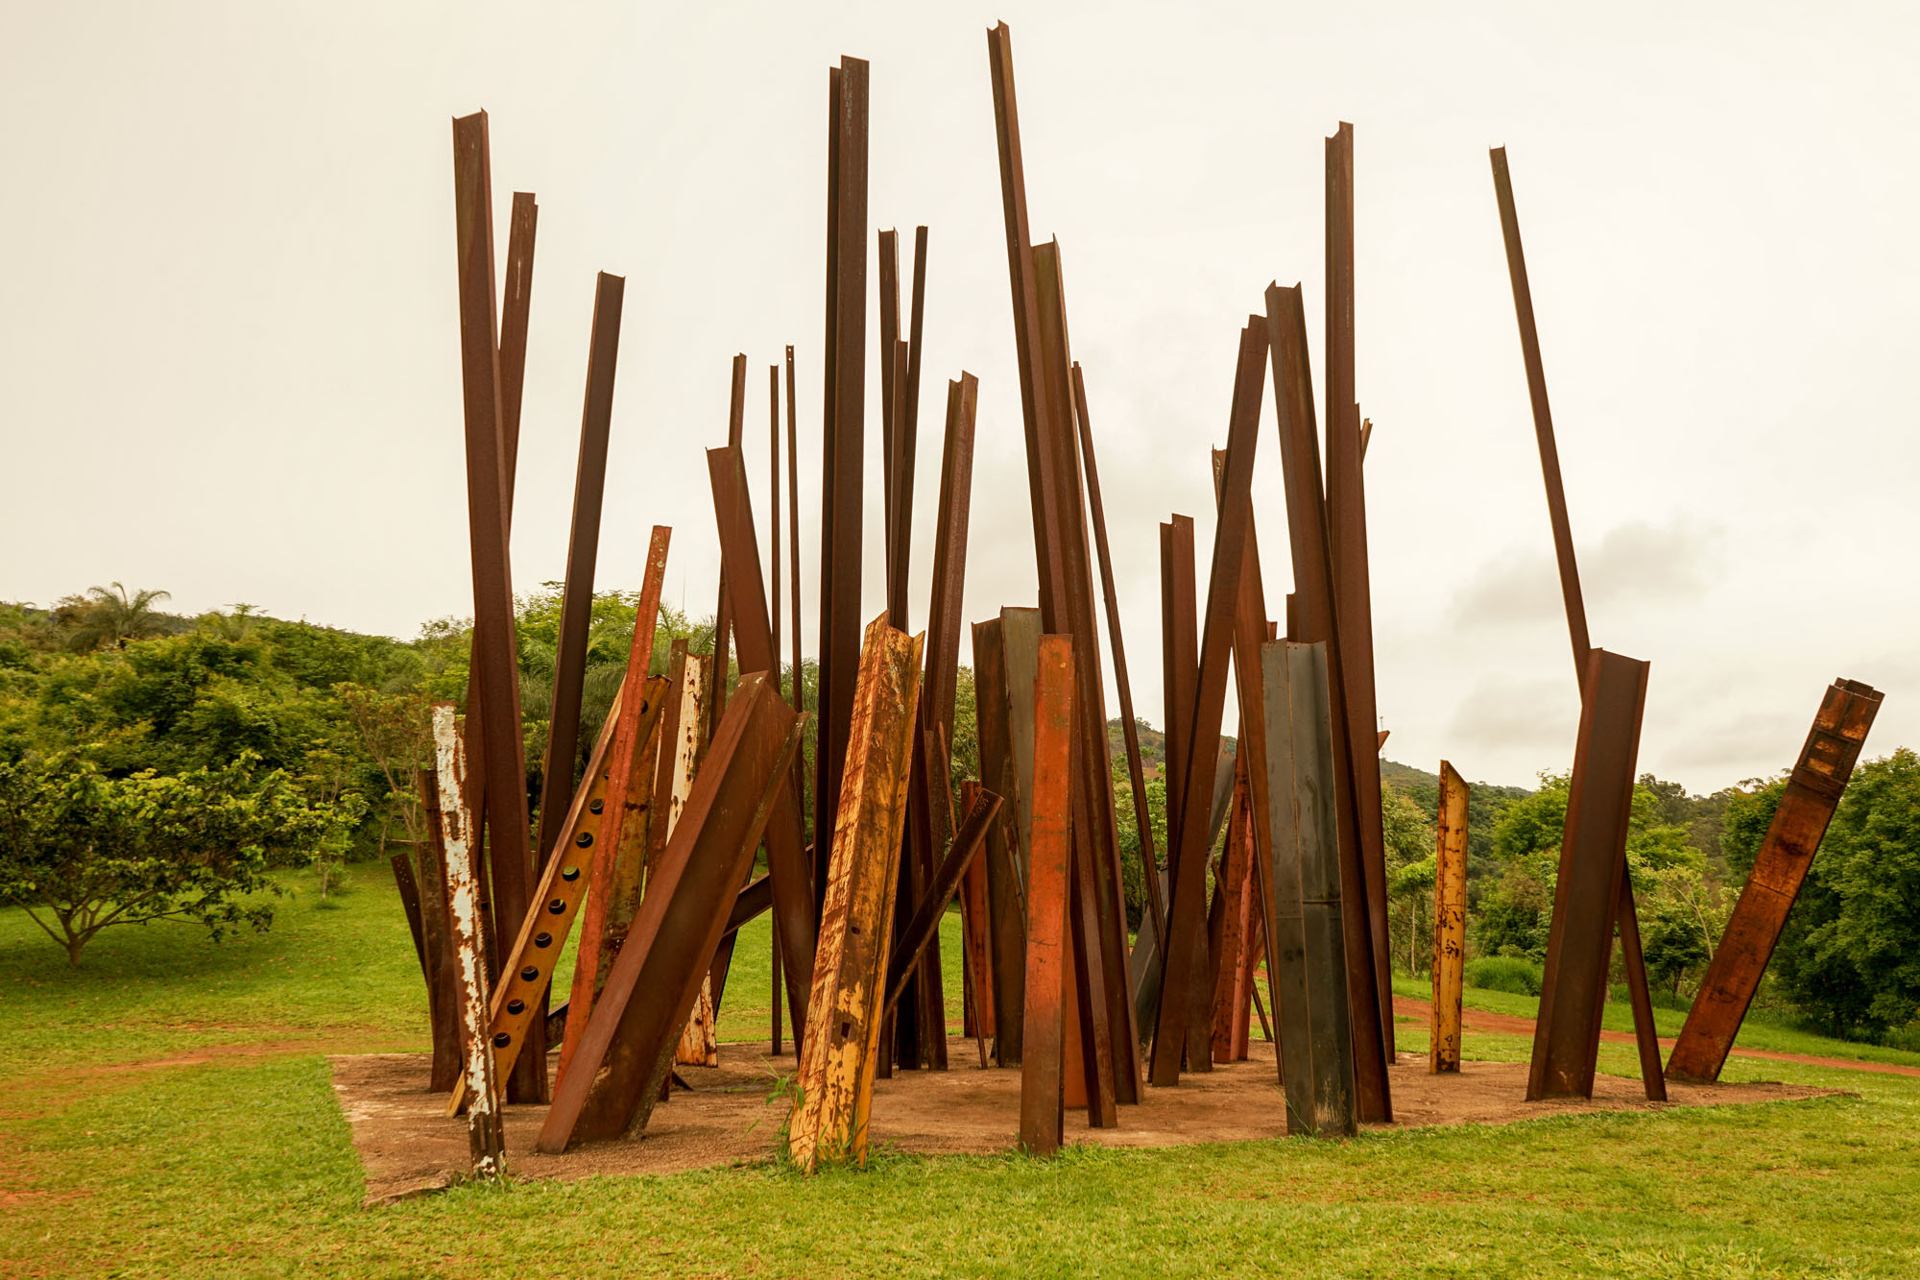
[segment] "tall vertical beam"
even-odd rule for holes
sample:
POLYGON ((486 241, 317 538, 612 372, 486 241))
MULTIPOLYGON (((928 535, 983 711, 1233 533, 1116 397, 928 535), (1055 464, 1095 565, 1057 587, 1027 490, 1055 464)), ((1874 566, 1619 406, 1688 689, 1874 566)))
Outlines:
MULTIPOLYGON (((711 685, 708 698, 715 724, 724 713, 731 664, 730 643, 734 626, 731 608, 732 603, 726 562, 723 556, 714 619, 712 668, 710 674, 711 685)), ((743 446, 747 360, 744 353, 737 353, 732 359, 730 380, 728 447, 739 451, 743 446)), ((759 572, 757 560, 754 572, 757 580, 759 572)))
POLYGON ((1820 844, 1852 774, 1884 695, 1870 686, 1851 680, 1837 680, 1827 689, 1741 893, 1669 1059, 1665 1072, 1669 1078, 1716 1081, 1820 844))
MULTIPOLYGON (((672 530, 665 526, 654 526, 622 688, 630 692, 615 709, 604 806, 612 815, 624 815, 637 757, 645 750, 641 727, 646 708, 637 695, 647 680, 672 530)), ((563 1072, 577 1051, 595 1000, 595 983, 601 971, 600 948, 605 935, 614 864, 610 849, 597 853, 591 865, 591 890, 579 941, 574 976, 569 998, 568 1032, 563 1042, 559 1070, 563 1072)))
POLYGON ((1117 590, 1100 487, 1083 372, 1078 360, 1071 365, 1081 465, 1084 469, 1093 532, 1098 558, 1118 697, 1120 705, 1148 909, 1144 931, 1157 931, 1164 918, 1165 896, 1160 877, 1145 782, 1137 719, 1134 710, 1117 598, 1117 590))
POLYGON ((1341 666, 1340 632, 1344 621, 1336 606, 1331 546, 1315 419, 1303 295, 1299 285, 1284 289, 1275 283, 1266 289, 1267 329, 1273 352, 1272 366, 1295 592, 1289 601, 1289 637, 1304 643, 1325 643, 1331 703, 1332 795, 1341 872, 1340 897, 1343 915, 1357 1115, 1362 1122, 1390 1122, 1392 1114, 1384 1024, 1392 1009, 1381 1010, 1358 812, 1353 778, 1358 769, 1377 768, 1377 741, 1371 733, 1359 740, 1352 733, 1341 666))
POLYGON ((868 174, 868 62, 848 57, 830 74, 829 243, 822 508, 822 553, 818 700, 815 868, 816 894, 824 894, 830 839, 820 839, 820 815, 836 813, 855 691, 850 678, 857 665, 861 626, 862 464, 864 448, 867 182, 868 174))
POLYGON ((1008 800, 989 827, 985 857, 992 956, 993 1000, 998 1012, 993 1060, 1001 1067, 1017 1065, 1021 1060, 1025 969, 1026 925, 1024 860, 1018 852, 1018 791, 1031 783, 1016 781, 1008 716, 1007 673, 1002 622, 998 617, 972 625, 973 665, 980 775, 987 788, 1008 800))
POLYGON ((467 1111, 472 1172, 485 1179, 505 1173, 505 1153, 492 1041, 488 1035, 488 997, 486 967, 481 952, 481 923, 472 846, 473 821, 464 796, 465 764, 464 749, 450 704, 436 704, 433 713, 433 732, 440 789, 439 820, 447 870, 446 887, 454 948, 465 1054, 462 1082, 473 1103, 467 1111))
POLYGON ((539 851, 543 859, 550 856, 566 811, 579 745, 580 711, 604 491, 624 286, 624 278, 603 273, 597 276, 574 497, 562 600, 548 745, 543 770, 539 851))
POLYGON ((616 961, 569 1069, 558 1075, 553 1100, 537 1140, 538 1150, 556 1155, 575 1142, 612 1138, 645 1125, 657 1100, 689 1016, 776 797, 787 790, 783 782, 799 737, 798 717, 772 691, 764 674, 755 672, 740 680, 657 866, 627 942, 616 961))
POLYGON ((1204 982, 1205 900, 1212 772, 1211 746, 1218 741, 1224 710, 1230 657, 1251 508, 1251 481, 1257 441, 1262 379, 1269 349, 1259 324, 1250 323, 1241 331, 1220 514, 1214 545, 1186 774, 1182 781, 1181 828, 1170 902, 1162 985, 1151 1057, 1151 1082, 1164 1087, 1177 1084, 1184 1054, 1193 1070, 1211 1069, 1205 1021, 1211 993, 1204 982))
POLYGON ((1460 1039, 1467 896, 1468 786, 1449 762, 1440 762, 1437 814, 1435 892, 1430 1049, 1430 1067, 1435 1074, 1460 1071, 1460 1039))
MULTIPOLYGON (((708 464, 742 672, 765 672, 777 691, 778 671, 745 470, 739 449, 708 450, 708 464)), ((783 962, 788 981, 789 1010, 796 1039, 803 1039, 816 938, 810 868, 806 859, 801 815, 791 788, 783 785, 776 796, 765 834, 783 962)))
MULTIPOLYGON (((476 687, 485 776, 496 937, 517 933, 526 913, 533 870, 527 806, 512 593, 508 553, 508 521, 495 304, 487 120, 482 112, 453 121, 455 194, 468 501, 474 605, 474 658, 479 674, 476 687)), ((509 1082, 511 1095, 529 1102, 546 1098, 544 1069, 525 1068, 509 1082)))
MULTIPOLYGON (((879 345, 878 350, 881 378, 881 436, 884 560, 890 610, 897 573, 904 580, 904 568, 896 565, 894 542, 899 519, 895 475, 900 444, 898 418, 903 387, 897 375, 895 353, 900 340, 900 308, 898 230, 887 229, 877 232, 878 256, 879 345)), ((905 615, 901 612, 895 624, 904 626, 905 615)))
POLYGON ((1342 122, 1326 143, 1326 329, 1327 404, 1325 426, 1327 449, 1326 503, 1336 608, 1339 615, 1340 673, 1345 685, 1349 740, 1356 745, 1352 753, 1353 797, 1360 841, 1384 1054, 1390 1063, 1395 1053, 1381 785, 1375 743, 1378 729, 1360 420, 1355 393, 1354 168, 1352 125, 1342 122))
POLYGON ((532 193, 514 192, 511 206, 507 263, 503 289, 499 343, 504 489, 510 509, 516 485, 518 446, 521 422, 537 222, 537 199, 532 193))
POLYGON ((1596 648, 1589 653, 1557 881, 1526 1099, 1591 1096, 1605 1001, 1614 921, 1626 871, 1625 849, 1649 664, 1596 648))
POLYGON ((1074 696, 1072 637, 1049 635, 1041 638, 1037 668, 1032 820, 1028 888, 1029 930, 1024 988, 1019 1142, 1032 1155, 1050 1155, 1057 1151, 1063 1138, 1063 1014, 1069 884, 1074 696))
MULTIPOLYGON (((770 631, 773 648, 773 680, 778 693, 782 673, 780 648, 782 559, 781 554, 781 468, 780 367, 772 364, 769 368, 769 402, 770 418, 769 485, 770 505, 769 528, 770 545, 768 558, 770 631)), ((770 951, 770 1052, 776 1056, 781 1055, 783 1042, 781 1006, 782 973, 780 948, 776 921, 771 925, 775 935, 770 951)), ((796 810, 804 820, 804 813, 796 803, 796 810)))
POLYGON ((1262 724, 1270 782, 1271 901, 1266 924, 1273 940, 1268 985, 1275 1006, 1278 1059, 1286 1094, 1288 1133, 1338 1137, 1355 1132, 1358 1096, 1352 1036, 1374 1023, 1365 1008, 1353 1014, 1343 895, 1351 877, 1338 845, 1337 793, 1331 783, 1341 769, 1332 744, 1339 717, 1334 711, 1326 642, 1273 641, 1261 647, 1266 705, 1262 724))
POLYGON ((447 871, 436 772, 431 768, 416 771, 416 785, 421 801, 428 838, 419 849, 423 923, 433 996, 430 1005, 433 1021, 433 1054, 429 1091, 437 1093, 453 1089, 462 1070, 459 1016, 460 997, 455 977, 455 965, 447 890, 447 871))
POLYGON ((824 1161, 865 1163, 876 1056, 879 1052, 893 904, 918 701, 922 640, 890 627, 884 614, 869 624, 856 685, 851 744, 836 818, 820 950, 812 975, 807 1034, 803 1041, 787 1146, 797 1166, 810 1172, 824 1161))
MULTIPOLYGON (((1177 514, 1159 525, 1162 616, 1165 812, 1168 882, 1177 876, 1178 842, 1182 822, 1181 791, 1189 763, 1189 737, 1198 667, 1198 634, 1193 523, 1190 517, 1177 514)), ((1168 918, 1163 913, 1151 930, 1143 927, 1129 962, 1138 1031, 1145 1037, 1156 1023, 1164 968, 1164 944, 1168 918)))

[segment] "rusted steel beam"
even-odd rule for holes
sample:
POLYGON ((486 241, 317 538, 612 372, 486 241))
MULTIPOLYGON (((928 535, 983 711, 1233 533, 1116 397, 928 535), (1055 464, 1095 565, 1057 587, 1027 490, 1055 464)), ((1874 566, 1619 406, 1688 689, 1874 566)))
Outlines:
POLYGON ((1853 772, 1884 695, 1864 683, 1842 679, 1828 686, 1745 884, 1667 1064, 1667 1077, 1706 1081, 1717 1080, 1822 839, 1853 772))
POLYGON ((922 371, 925 286, 929 229, 923 225, 915 230, 915 252, 910 301, 909 330, 904 346, 907 357, 905 372, 898 386, 899 409, 896 426, 901 444, 895 459, 895 472, 890 482, 898 490, 895 501, 896 510, 906 513, 908 526, 901 534, 901 560, 905 559, 908 546, 917 445, 917 426, 922 371))
POLYGON ((1589 656, 1542 987, 1526 1098, 1591 1097, 1616 911, 1627 866, 1624 857, 1648 664, 1595 648, 1589 656))
POLYGON ((1129 680, 1117 596, 1117 590, 1098 475, 1083 372, 1079 361, 1071 365, 1081 465, 1084 469, 1093 533, 1103 588, 1107 629, 1111 647, 1134 805, 1147 905, 1146 919, 1156 923, 1165 917, 1165 897, 1160 877, 1148 804, 1138 729, 1129 680))
POLYGON ((762 874, 752 879, 738 894, 725 926, 724 934, 732 934, 747 923, 770 910, 773 904, 772 879, 770 875, 762 874))
POLYGON ((1028 877, 1029 931, 1024 989, 1019 1143, 1031 1155, 1057 1153, 1063 1137, 1063 1045, 1069 885, 1074 693, 1072 638, 1051 635, 1041 638, 1037 662, 1032 815, 1028 877))
MULTIPOLYGON (((568 1031, 562 1045, 559 1068, 562 1072, 577 1050, 594 1002, 597 982, 603 973, 599 955, 607 930, 619 827, 614 825, 607 833, 616 837, 603 845, 590 862, 590 893, 584 916, 569 999, 568 1031)), ((607 718, 613 730, 605 766, 607 778, 602 801, 606 811, 615 815, 615 823, 624 823, 636 758, 643 753, 646 738, 641 729, 642 716, 660 714, 654 698, 638 702, 624 698, 616 712, 607 718)), ((652 653, 672 529, 657 525, 652 530, 647 561, 622 688, 639 690, 646 680, 652 653)), ((540 990, 545 989, 547 978, 541 979, 540 990)), ((537 1052, 546 1052, 543 1041, 537 1052)))
MULTIPOLYGON (((800 595, 800 556, 797 442, 797 403, 795 381, 794 348, 789 344, 785 349, 787 476, 789 535, 788 577, 790 584, 790 606, 792 657, 789 690, 791 704, 796 712, 804 712, 802 633, 802 615, 800 595)), ((796 802, 804 813, 804 769, 795 772, 796 802)))
MULTIPOLYGON (((708 698, 714 723, 724 714, 731 665, 730 644, 733 630, 732 603, 726 562, 723 555, 714 620, 713 660, 709 674, 711 682, 708 698)), ((732 360, 727 447, 739 450, 743 444, 745 400, 746 356, 740 352, 732 360)), ((757 578, 759 570, 756 560, 755 573, 757 578)))
POLYGON ((1278 1058, 1286 1094, 1288 1133, 1339 1137, 1355 1133, 1359 1102, 1351 1035, 1373 1022, 1366 1011, 1352 1015, 1343 893, 1350 878, 1339 848, 1335 790, 1330 784, 1340 768, 1331 745, 1335 726, 1326 642, 1273 641, 1262 647, 1267 712, 1262 723, 1273 803, 1269 809, 1272 901, 1267 923, 1276 962, 1269 965, 1269 987, 1275 1009, 1278 1058))
MULTIPOLYGON (((1223 873, 1217 878, 1216 897, 1220 925, 1216 936, 1211 1028, 1211 1053, 1216 1064, 1245 1060, 1245 1020, 1251 997, 1251 958, 1246 946, 1253 914, 1250 908, 1254 897, 1252 879, 1254 848, 1251 799, 1245 783, 1237 787, 1228 827, 1223 873)), ((1238 738, 1243 745, 1257 735, 1244 730, 1238 738)))
POLYGON ((799 719, 772 690, 763 672, 746 675, 736 688, 651 881, 632 930, 588 1022, 578 1052, 556 1082, 553 1100, 536 1145, 554 1155, 576 1142, 608 1139, 645 1125, 672 1064, 672 1058, 776 797, 787 790, 782 783, 799 738, 799 719))
MULTIPOLYGON (((994 948, 985 859, 974 858, 961 878, 959 894, 965 962, 963 972, 970 1030, 983 1045, 986 1038, 997 1037, 998 1007, 994 997, 994 948)), ((969 812, 982 802, 986 789, 974 779, 962 781, 962 805, 969 812)), ((987 1065, 983 1046, 979 1065, 987 1065)))
POLYGON ((500 371, 504 491, 509 509, 508 520, 510 525, 512 500, 516 487, 518 446, 521 422, 537 221, 537 200, 532 193, 514 192, 511 207, 506 271, 502 294, 498 358, 500 371))
POLYGON ((1390 1123, 1392 1116, 1384 1022, 1392 1016, 1390 1007, 1381 1009, 1372 922, 1367 908, 1366 879, 1354 774, 1378 766, 1374 733, 1355 738, 1341 665, 1340 618, 1336 605, 1331 546, 1315 420, 1303 295, 1298 285, 1285 289, 1272 283, 1266 291, 1267 329, 1274 357, 1272 364, 1295 593, 1289 599, 1288 632, 1293 640, 1325 643, 1331 701, 1333 770, 1331 785, 1342 879, 1341 890, 1357 1116, 1363 1122, 1390 1123))
MULTIPOLYGON (((768 610, 745 470, 738 448, 708 450, 708 464, 742 672, 766 672, 777 694, 779 673, 773 641, 773 625, 768 610)), ((806 855, 802 816, 790 786, 780 788, 766 831, 769 871, 772 876, 784 969, 788 982, 789 1011, 796 1039, 804 1039, 807 989, 811 986, 815 940, 811 870, 806 855)))
POLYGON ((409 855, 403 852, 390 855, 389 864, 396 883, 396 890, 401 902, 424 981, 431 982, 424 936, 420 891, 411 864, 409 855))
MULTIPOLYGON (((1660 1056, 1660 1049, 1644 962, 1630 877, 1630 868, 1625 868, 1625 849, 1622 845, 1623 872, 1616 910, 1616 917, 1622 950, 1622 966, 1626 975, 1636 1035, 1636 1044, 1645 1094, 1649 1101, 1663 1102, 1668 1099, 1660 1056)), ((1607 968, 1611 968, 1610 949, 1607 968)))
POLYGON ((893 903, 920 686, 923 640, 890 627, 884 613, 868 626, 856 686, 850 747, 834 829, 828 888, 809 1000, 809 1035, 802 1040, 796 1101, 789 1117, 788 1147, 795 1164, 809 1172, 823 1162, 865 1162, 875 1060, 880 1048, 881 1018, 893 903))
MULTIPOLYGON (((1138 1103, 1140 1091, 1138 1037, 1128 978, 1127 927, 1094 593, 1093 568, 1074 420, 1070 349, 1060 249, 1056 240, 1033 249, 1043 393, 1046 403, 1044 449, 1051 454, 1052 509, 1062 570, 1053 607, 1042 597, 1042 618, 1052 630, 1069 632, 1075 639, 1079 748, 1076 758, 1077 796, 1075 803, 1076 883, 1085 896, 1077 915, 1085 918, 1087 971, 1080 978, 1088 999, 1082 1013, 1117 1103, 1138 1103)), ((1111 1108, 1103 1108, 1096 1118, 1111 1118, 1111 1108)))
POLYGON ((655 790, 662 746, 673 741, 665 729, 668 714, 677 711, 682 691, 670 680, 655 729, 644 736, 641 749, 635 754, 613 848, 611 873, 608 878, 604 910, 591 913, 600 917, 597 972, 594 978, 594 992, 600 990, 637 911, 642 894, 646 867, 650 856, 655 796, 661 797, 663 808, 667 792, 655 790))
MULTIPOLYGON (((881 431, 884 561, 890 615, 894 610, 895 582, 899 579, 901 603, 905 603, 904 568, 895 565, 895 533, 900 520, 895 474, 900 443, 898 419, 903 391, 895 354, 900 341, 900 305, 898 231, 892 228, 877 232, 878 317, 882 423, 881 431)), ((906 624, 904 608, 899 612, 897 626, 906 624)))
POLYGON ((1016 1065, 1020 1062, 1026 935, 1024 861, 1018 852, 1017 791, 1008 718, 1006 659, 1000 618, 973 624, 973 667, 980 774, 986 788, 1008 799, 997 820, 989 824, 985 857, 994 1006, 1000 1013, 996 1026, 993 1061, 1001 1067, 1016 1065))
MULTIPOLYGON (((468 506, 474 611, 473 663, 478 670, 476 715, 485 780, 485 814, 496 937, 512 936, 525 919, 533 870, 527 804, 508 541, 509 502, 506 492, 501 385, 496 329, 487 121, 484 111, 453 121, 455 187, 468 506)), ((540 1101, 547 1095, 544 1070, 525 1069, 509 1081, 509 1096, 517 1100, 540 1101)))
POLYGON ((437 704, 432 711, 437 773, 441 786, 440 823, 447 868, 447 890, 460 997, 465 1059, 461 1083, 474 1101, 467 1114, 473 1174, 486 1179, 505 1173, 505 1149, 493 1044, 487 1033, 488 994, 472 848, 473 818, 463 798, 465 773, 464 748, 451 704, 437 704))
POLYGON ((960 883, 988 846, 988 834, 1002 812, 1003 798, 980 786, 977 801, 959 827, 932 880, 928 892, 918 904, 901 935, 902 949, 893 953, 888 963, 885 1006, 892 1006, 900 1000, 919 957, 937 940, 941 921, 960 883))
POLYGON ((566 812, 564 802, 573 791, 573 771, 579 748, 580 713, 603 501, 624 286, 623 278, 602 272, 597 276, 565 581, 563 589, 547 749, 543 765, 538 850, 543 861, 551 856, 566 812))
POLYGON ((1505 149, 1500 146, 1489 151, 1537 439, 1548 500, 1555 550, 1577 677, 1584 681, 1591 645, 1565 497, 1532 300, 1505 149))
POLYGON ((428 838, 419 851, 421 861, 418 878, 422 891, 423 929, 431 971, 430 984, 433 1045, 429 1092, 451 1091, 460 1075, 462 1059, 459 1017, 459 994, 456 978, 447 893, 446 867, 436 773, 430 768, 416 772, 416 786, 420 796, 428 838))
POLYGON ((699 723, 704 717, 706 686, 702 657, 689 653, 686 638, 675 638, 670 645, 667 672, 673 691, 663 712, 660 733, 661 748, 656 758, 652 794, 657 798, 656 819, 648 825, 647 873, 659 858, 684 799, 701 746, 707 735, 699 723))
POLYGON ((853 703, 852 673, 857 669, 861 631, 862 465, 864 442, 866 298, 867 285, 868 63, 848 56, 830 75, 829 191, 825 406, 823 421, 822 551, 815 805, 816 823, 814 882, 817 903, 823 904, 831 840, 819 838, 825 824, 818 815, 836 813, 853 703))
POLYGON ((1467 891, 1468 786, 1449 762, 1440 762, 1437 814, 1435 896, 1430 1045, 1430 1067, 1434 1073, 1459 1072, 1461 1021, 1467 891))
MULTIPOLYGON (((1341 650, 1340 671, 1345 687, 1350 742, 1371 745, 1378 730, 1360 421, 1354 388, 1354 269, 1353 126, 1342 121, 1335 135, 1326 140, 1327 360, 1327 453, 1326 502, 1341 650)), ((1384 1053, 1390 1063, 1395 1057, 1388 922, 1387 888, 1378 751, 1355 750, 1352 755, 1353 792, 1358 824, 1384 1053)))
POLYGON ((1172 890, 1161 993, 1151 1057, 1151 1081, 1158 1086, 1177 1085, 1184 1055, 1191 1070, 1211 1069, 1207 1029, 1211 992, 1204 982, 1208 796, 1212 787, 1211 764, 1201 746, 1218 741, 1224 712, 1230 658, 1251 510, 1251 481, 1257 441, 1262 380, 1267 358, 1267 338, 1256 323, 1242 329, 1231 412, 1227 460, 1213 554, 1185 777, 1182 781, 1182 823, 1172 890))
MULTIPOLYGON (((602 866, 610 867, 623 812, 612 777, 624 761, 631 772, 631 755, 621 750, 622 734, 652 735, 657 728, 661 707, 669 695, 666 679, 657 677, 638 687, 638 699, 624 689, 600 736, 585 781, 573 799, 557 845, 536 887, 538 910, 532 912, 503 959, 501 983, 493 991, 488 1031, 501 1073, 510 1072, 532 1045, 531 1028, 545 1026, 544 994, 550 989, 556 964, 602 866), (621 706, 635 706, 639 713, 630 728, 619 724, 621 706)), ((569 1040, 586 1024, 593 1005, 594 956, 584 964, 576 960, 576 979, 569 1002, 569 1040)), ((466 1099, 456 1089, 447 1112, 456 1115, 466 1099)), ((593 912, 587 912, 587 927, 598 926, 593 912)), ((570 1057, 562 1048, 561 1070, 570 1057)))
MULTIPOLYGON (((768 561, 770 630, 773 650, 773 676, 777 691, 782 674, 780 639, 782 617, 781 604, 782 559, 781 554, 781 471, 780 370, 777 364, 769 367, 770 448, 769 453, 770 474, 769 553, 768 561)), ((776 925, 769 952, 770 978, 770 1052, 776 1056, 782 1054, 782 961, 776 925)), ((804 811, 796 799, 796 811, 801 813, 804 833, 804 811)), ((796 646, 796 671, 799 653, 796 646)))

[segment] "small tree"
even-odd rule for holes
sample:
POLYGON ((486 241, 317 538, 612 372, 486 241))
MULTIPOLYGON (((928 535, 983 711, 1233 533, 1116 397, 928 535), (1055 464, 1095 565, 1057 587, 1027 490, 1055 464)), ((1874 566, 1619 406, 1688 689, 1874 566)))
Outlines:
POLYGON ((70 755, 0 765, 0 904, 18 904, 39 927, 66 949, 70 964, 77 966, 84 946, 106 927, 165 919, 197 921, 217 940, 242 925, 264 931, 271 923, 272 907, 247 896, 273 887, 265 873, 271 860, 311 850, 336 836, 343 818, 329 806, 309 804, 286 775, 277 770, 256 778, 251 757, 181 775, 109 777, 90 762, 70 755))

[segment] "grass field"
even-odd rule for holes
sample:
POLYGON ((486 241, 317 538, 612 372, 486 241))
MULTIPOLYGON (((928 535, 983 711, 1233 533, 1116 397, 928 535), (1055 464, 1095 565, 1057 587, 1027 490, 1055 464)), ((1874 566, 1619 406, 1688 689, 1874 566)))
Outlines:
MULTIPOLYGON (((214 945, 183 925, 108 931, 77 971, 17 910, 0 915, 0 1276, 357 1275, 1353 1275, 1912 1276, 1920 1273, 1920 1079, 1735 1058, 1728 1079, 1774 1079, 1845 1088, 1858 1095, 1753 1107, 1551 1119, 1509 1126, 1399 1132, 1328 1145, 1293 1139, 1141 1152, 1074 1151, 1053 1164, 1017 1158, 879 1158, 871 1169, 807 1179, 768 1167, 657 1177, 480 1186, 364 1211, 360 1171, 328 1082, 323 1053, 424 1048, 424 997, 401 912, 382 870, 359 868, 342 899, 320 904, 300 876, 271 933, 214 945)), ((744 935, 722 1022, 722 1039, 763 1038, 768 1016, 765 921, 744 935)), ((1755 1025, 1742 1040, 1761 1048, 1919 1064, 1920 1057, 1755 1025)), ((1468 1057, 1523 1059, 1521 1037, 1467 1033, 1468 1057)), ((1531 1015, 1529 998, 1470 991, 1473 1006, 1531 1015)), ((1601 1068, 1631 1074, 1631 1048, 1606 1045, 1601 1068)), ((1423 1027, 1403 1022, 1403 1046, 1423 1040, 1423 1027)))

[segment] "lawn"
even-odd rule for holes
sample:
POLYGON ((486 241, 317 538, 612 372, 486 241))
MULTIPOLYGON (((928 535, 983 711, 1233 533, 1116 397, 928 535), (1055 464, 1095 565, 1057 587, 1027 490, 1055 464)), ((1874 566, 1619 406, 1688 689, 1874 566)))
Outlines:
MULTIPOLYGON (((78 971, 16 910, 0 915, 0 1238, 0 1275, 1040 1275, 1236 1274, 1363 1275, 1909 1276, 1920 1273, 1920 1079, 1734 1058, 1727 1076, 1845 1087, 1857 1096, 1739 1108, 1549 1119, 1510 1126, 1398 1132, 1334 1144, 1287 1140, 1139 1152, 1074 1151, 1052 1164, 1017 1158, 879 1158, 870 1170, 806 1179, 769 1167, 658 1177, 478 1186, 364 1211, 360 1171, 327 1079, 323 1053, 424 1048, 424 1000, 400 909, 382 870, 358 868, 344 897, 322 904, 298 876, 271 932, 214 945, 182 925, 104 933, 78 971)), ((722 1039, 763 1038, 767 1022, 766 932, 763 921, 743 935, 722 1021, 722 1039)), ((1756 1025, 1742 1042, 1799 1052, 1920 1064, 1920 1058, 1756 1025)), ((1522 1059, 1523 1038, 1468 1032, 1468 1057, 1522 1059)), ((1475 1006, 1530 1015, 1528 998, 1473 992, 1475 1006)), ((1632 1049, 1606 1045, 1602 1069, 1631 1074, 1632 1049)), ((1403 1020, 1403 1049, 1419 1041, 1422 1028, 1403 1020)))

